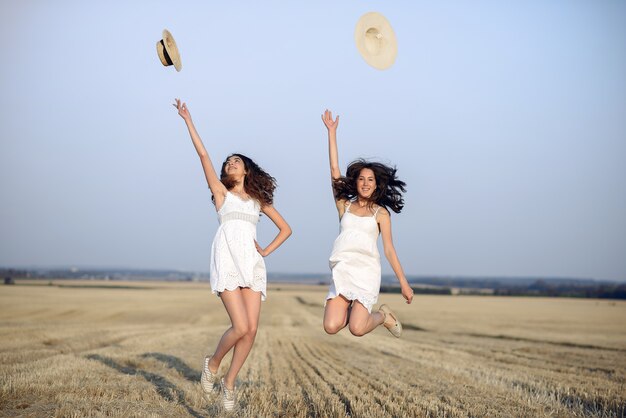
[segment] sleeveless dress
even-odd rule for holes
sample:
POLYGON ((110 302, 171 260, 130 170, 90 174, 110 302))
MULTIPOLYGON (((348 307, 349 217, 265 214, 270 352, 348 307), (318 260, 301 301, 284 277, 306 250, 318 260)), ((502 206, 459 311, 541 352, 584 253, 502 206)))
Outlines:
POLYGON ((266 270, 264 260, 255 248, 256 229, 260 213, 260 206, 258 201, 254 199, 243 199, 228 191, 222 206, 217 213, 220 224, 216 232, 212 245, 211 252, 210 283, 212 292, 218 295, 225 290, 233 290, 239 287, 247 287, 262 294, 262 300, 266 299, 266 270))
POLYGON ((333 282, 330 287, 326 300, 342 295, 347 299, 351 301, 357 300, 366 307, 369 312, 377 301, 381 282, 381 272, 380 257, 377 246, 377 240, 379 232, 376 216, 380 207, 378 207, 373 215, 363 217, 352 214, 349 210, 352 202, 350 202, 340 221, 341 230, 339 235, 335 240, 329 263, 332 273, 333 282))

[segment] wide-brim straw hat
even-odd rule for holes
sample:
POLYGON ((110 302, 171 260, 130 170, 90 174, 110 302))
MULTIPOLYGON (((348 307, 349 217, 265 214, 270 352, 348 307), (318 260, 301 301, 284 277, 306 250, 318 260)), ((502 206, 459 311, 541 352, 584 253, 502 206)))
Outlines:
POLYGON ((166 66, 174 65, 174 66, 177 71, 181 71, 182 65, 179 52, 175 41, 171 33, 166 29, 163 30, 162 39, 156 43, 157 53, 163 65, 166 66))
POLYGON ((368 64, 375 68, 382 70, 389 68, 394 64, 397 54, 397 42, 395 34, 389 22, 382 14, 375 12, 370 12, 363 15, 358 21, 356 26, 354 35, 357 48, 359 52, 368 64))

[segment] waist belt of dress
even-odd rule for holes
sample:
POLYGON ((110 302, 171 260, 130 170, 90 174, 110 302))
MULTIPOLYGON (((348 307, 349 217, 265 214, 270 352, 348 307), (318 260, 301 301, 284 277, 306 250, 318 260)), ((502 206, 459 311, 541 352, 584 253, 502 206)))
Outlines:
POLYGON ((259 215, 240 212, 230 212, 219 216, 220 224, 228 221, 235 220, 241 220, 249 222, 255 224, 257 224, 259 220, 259 215))

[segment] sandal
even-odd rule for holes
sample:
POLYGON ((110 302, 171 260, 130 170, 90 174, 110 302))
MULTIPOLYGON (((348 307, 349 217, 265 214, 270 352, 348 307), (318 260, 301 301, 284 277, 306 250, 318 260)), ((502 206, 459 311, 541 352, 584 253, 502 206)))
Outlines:
POLYGON ((204 360, 203 365, 201 377, 201 385, 203 392, 207 395, 214 395, 219 392, 218 379, 217 374, 212 373, 209 368, 208 364, 211 357, 207 355, 204 360))
POLYGON ((397 338, 400 338, 402 331, 402 326, 400 322, 395 314, 387 305, 384 304, 379 307, 378 311, 385 315, 385 322, 389 314, 394 320, 394 325, 388 325, 383 322, 383 325, 388 329, 391 334, 397 338))

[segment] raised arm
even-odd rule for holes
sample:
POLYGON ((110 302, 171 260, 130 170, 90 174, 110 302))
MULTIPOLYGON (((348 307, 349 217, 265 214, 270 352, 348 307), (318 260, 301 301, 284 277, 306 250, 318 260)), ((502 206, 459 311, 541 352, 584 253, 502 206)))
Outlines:
POLYGON ((266 214, 274 223, 279 228, 279 232, 272 242, 264 249, 255 240, 255 243, 257 250, 263 257, 267 256, 277 249, 291 234, 292 230, 288 224, 280 214, 272 205, 262 207, 262 212, 266 214))
POLYGON ((385 255, 399 281, 401 288, 401 292, 407 303, 411 304, 413 297, 413 291, 408 282, 405 276, 401 265, 396 253, 392 237, 390 213, 384 208, 380 208, 377 218, 380 227, 383 243, 385 255))
POLYGON ((329 158, 331 177, 333 180, 337 179, 341 176, 341 172, 339 167, 338 156, 337 142, 336 137, 336 133, 339 121, 339 115, 333 122, 332 116, 332 112, 327 109, 322 116, 322 119, 328 131, 329 158))
POLYGON ((195 127, 188 109, 185 103, 181 103, 180 99, 175 99, 176 103, 174 105, 177 109, 179 114, 184 120, 186 124, 194 146, 200 159, 208 185, 215 199, 216 208, 220 208, 224 200, 227 190, 221 181, 214 168, 209 156, 195 127))
MULTIPOLYGON (((333 121, 332 116, 332 112, 327 109, 322 116, 322 119, 328 131, 328 141, 329 159, 331 175, 331 185, 333 192, 333 198, 334 196, 334 181, 342 176, 338 160, 338 151, 336 133, 339 121, 339 116, 333 121)), ((346 199, 335 199, 336 207, 340 218, 343 216, 346 206, 346 199)))

